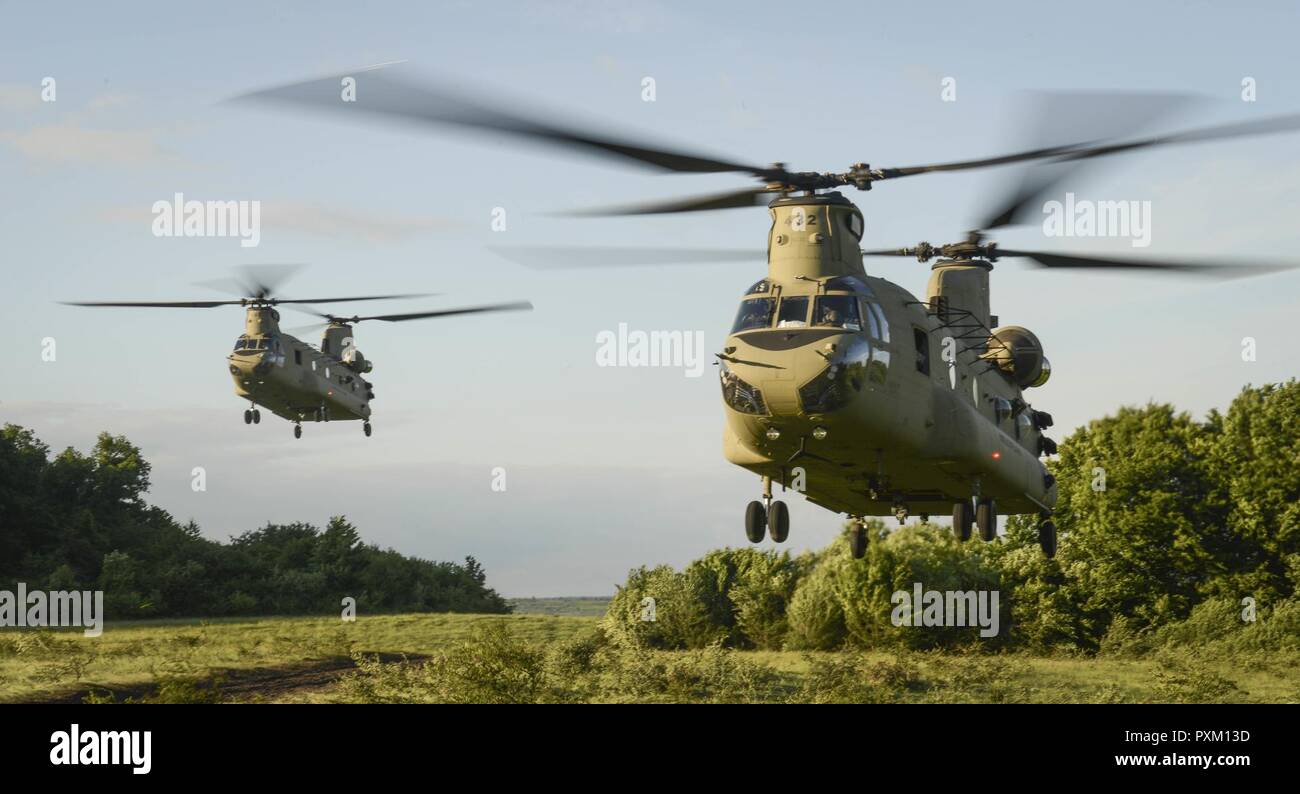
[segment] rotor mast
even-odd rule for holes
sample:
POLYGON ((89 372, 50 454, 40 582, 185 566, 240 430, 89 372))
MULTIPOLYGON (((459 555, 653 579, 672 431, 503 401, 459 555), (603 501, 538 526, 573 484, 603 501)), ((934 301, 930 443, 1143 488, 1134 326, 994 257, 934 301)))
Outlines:
POLYGON ((859 233, 863 226, 862 214, 852 202, 837 192, 778 197, 768 205, 772 221, 768 243, 769 277, 776 282, 789 282, 796 279, 820 280, 829 277, 851 275, 864 276, 859 233))

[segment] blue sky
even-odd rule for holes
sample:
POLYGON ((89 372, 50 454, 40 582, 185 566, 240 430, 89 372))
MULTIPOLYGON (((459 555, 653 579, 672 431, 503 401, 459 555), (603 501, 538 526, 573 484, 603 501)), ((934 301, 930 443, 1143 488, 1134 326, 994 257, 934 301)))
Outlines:
MULTIPOLYGON (((405 58, 402 68, 524 106, 745 161, 838 171, 857 161, 891 167, 1003 153, 1024 143, 1016 117, 1025 90, 1175 91, 1203 97, 1186 122, 1232 121, 1300 111, 1293 45, 1300 12, 1281 3, 1225 7, 1210 3, 999 4, 997 12, 960 3, 575 3, 227 3, 211 6, 0 3, 0 233, 7 244, 0 316, 0 419, 31 426, 52 445, 86 448, 100 429, 129 435, 155 464, 153 500, 219 539, 269 521, 312 520, 345 512, 371 541, 440 560, 475 554, 507 595, 603 594, 635 564, 682 563, 714 546, 743 543, 740 516, 757 480, 721 459, 722 410, 713 378, 686 379, 679 370, 596 367, 595 334, 619 327, 704 332, 707 351, 719 347, 741 290, 763 274, 764 209, 657 218, 555 219, 550 211, 742 187, 729 176, 664 176, 499 139, 382 127, 225 104, 220 100, 263 86, 405 58), (375 437, 365 440, 355 425, 308 426, 300 443, 280 421, 245 427, 222 359, 242 327, 241 310, 107 312, 57 306, 65 299, 218 297, 196 284, 248 262, 310 262, 284 292, 445 292, 395 309, 530 298, 536 312, 359 329, 358 346, 376 363, 375 437), (495 257, 487 245, 541 243, 755 248, 754 263, 536 272, 495 257), (262 201, 265 216, 260 247, 245 250, 233 239, 155 238, 149 207, 179 192, 196 199, 262 201), (192 467, 207 469, 208 491, 190 491, 192 467), (57 79, 57 102, 40 102, 42 78, 57 79), (507 492, 490 491, 491 469, 506 467, 507 492), (1242 78, 1255 78, 1258 101, 1241 102, 1242 78), (490 230, 492 208, 507 209, 507 231, 490 230), (943 78, 956 79, 957 102, 940 101, 943 78), (57 362, 41 361, 43 338, 57 340, 57 362), (656 102, 642 102, 641 82, 656 79, 656 102)), ((1122 405, 1165 400, 1197 414, 1226 404, 1242 385, 1292 378, 1299 363, 1292 332, 1300 272, 1225 282, 1035 271, 1008 259, 993 274, 993 312, 1040 335, 1056 373, 1032 401, 1057 416, 1058 434, 1122 405), (1241 361, 1242 337, 1257 339, 1258 361, 1241 361)), ((1080 198, 1152 201, 1151 256, 1282 255, 1297 249, 1294 197, 1300 193, 1300 135, 1122 156, 1068 185, 1080 198)), ((993 171, 901 179, 852 196, 866 214, 868 248, 957 239, 1009 175, 993 171)), ((840 519, 793 498, 792 548, 824 545, 837 533, 840 519)), ((1032 225, 998 236, 1004 247, 1123 250, 1124 241, 1048 240, 1032 225)), ((868 270, 923 293, 927 269, 911 261, 868 261, 868 270)))

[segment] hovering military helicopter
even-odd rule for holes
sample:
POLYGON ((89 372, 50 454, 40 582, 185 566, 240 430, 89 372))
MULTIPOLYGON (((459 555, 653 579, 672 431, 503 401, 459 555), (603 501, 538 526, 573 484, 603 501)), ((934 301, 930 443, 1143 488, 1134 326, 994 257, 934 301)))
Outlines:
POLYGON ((97 307, 163 308, 209 308, 232 305, 246 307, 245 328, 227 359, 236 394, 251 405, 243 414, 245 424, 260 424, 260 406, 293 423, 294 438, 302 438, 302 421, 322 422, 360 420, 366 437, 372 434, 370 402, 375 398, 373 384, 364 377, 374 366, 355 345, 353 326, 364 321, 398 322, 476 313, 532 309, 530 302, 520 302, 437 310, 348 317, 319 312, 309 306, 316 304, 383 300, 424 297, 428 294, 382 295, 298 299, 275 298, 271 268, 248 268, 253 277, 240 285, 246 296, 234 300, 71 302, 66 305, 97 307), (280 329, 279 305, 307 305, 306 311, 326 320, 318 348, 280 329))
MULTIPOLYGON (((1054 421, 1025 400, 1025 390, 1046 384, 1052 368, 1036 335, 1021 326, 1001 326, 990 308, 989 275, 998 257, 1027 257, 1046 267, 1241 274, 1279 269, 1279 265, 1167 262, 1000 249, 977 232, 951 245, 863 251, 864 215, 838 188, 869 190, 878 182, 929 173, 962 171, 1021 163, 1051 163, 1064 173, 1094 158, 1149 148, 1300 129, 1300 114, 1125 140, 1111 138, 1042 146, 998 157, 898 168, 876 168, 857 162, 842 172, 791 171, 782 163, 758 166, 660 147, 523 116, 426 82, 415 82, 380 68, 261 90, 241 98, 351 114, 372 114, 408 123, 449 125, 503 134, 681 173, 741 173, 759 180, 758 186, 717 194, 584 212, 596 215, 659 214, 767 205, 771 221, 767 244, 768 274, 747 289, 718 361, 726 424, 722 443, 726 459, 762 477, 762 499, 748 503, 743 524, 749 541, 788 539, 789 509, 772 495, 773 482, 802 491, 809 501, 851 518, 850 546, 856 558, 867 550, 864 516, 951 513, 956 536, 968 540, 974 524, 985 541, 994 539, 999 514, 1037 514, 1042 552, 1054 556, 1056 483, 1040 459, 1056 452, 1056 444, 1043 433, 1054 421), (935 258, 924 300, 864 270, 862 254, 915 256, 923 263, 935 258), (355 79, 352 100, 340 102, 339 87, 355 79)), ((749 259, 753 252, 652 249, 545 248, 497 250, 525 264, 633 264, 749 259)), ((1028 184, 983 229, 1012 223, 1051 180, 1028 184)))

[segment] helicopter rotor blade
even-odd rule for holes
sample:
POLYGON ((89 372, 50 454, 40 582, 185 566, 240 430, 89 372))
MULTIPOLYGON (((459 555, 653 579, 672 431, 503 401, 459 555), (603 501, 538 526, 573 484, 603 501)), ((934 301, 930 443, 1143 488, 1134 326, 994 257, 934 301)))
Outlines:
POLYGON ((1300 129, 1300 114, 1290 114, 1251 121, 1231 123, 1161 135, 1135 140, 1110 143, 1095 141, 1077 144, 1046 147, 991 158, 900 168, 880 169, 878 179, 887 179, 925 173, 959 171, 1036 160, 1046 160, 1062 162, 1100 157, 1145 148, 1280 133, 1300 129))
POLYGON ((573 217, 600 217, 665 214, 761 206, 767 203, 767 195, 775 191, 765 187, 760 187, 714 194, 611 207, 582 210, 573 210, 556 214, 573 217))
POLYGON ((238 280, 246 296, 261 298, 269 298, 282 283, 288 280, 306 265, 297 263, 287 264, 253 264, 240 266, 238 269, 244 277, 238 280))
POLYGON ((439 293, 412 293, 410 294, 399 294, 345 297, 301 299, 272 299, 273 304, 277 305, 286 304, 304 304, 349 302, 414 298, 435 296, 439 293))
POLYGON ((1254 276, 1283 271, 1300 267, 1300 263, 1274 263, 1231 261, 1210 262, 1134 259, 1050 252, 1031 251, 996 248, 996 258, 1021 257, 1030 259, 1040 266, 1050 268, 1125 270, 1133 272, 1176 272, 1181 274, 1202 275, 1220 278, 1233 278, 1254 276))
POLYGON ((891 256, 910 257, 915 256, 915 250, 908 248, 896 248, 894 249, 881 249, 869 250, 865 249, 860 252, 864 256, 891 256))
MULTIPOLYGON (((1156 122, 1161 121, 1189 107, 1197 97, 1185 93, 1068 91, 1031 94, 1023 126, 1028 132, 1028 142, 1035 144, 1083 137, 1098 140, 1112 141, 1137 135, 1156 122)), ((977 229, 990 230, 1021 222, 1029 206, 1038 204, 1062 182, 1078 174, 1089 161, 1080 159, 1065 159, 1017 170, 1014 184, 1009 186, 993 211, 985 211, 977 229)))
POLYGON ((308 309, 301 310, 323 318, 331 322, 340 322, 350 324, 373 320, 389 322, 397 322, 446 316, 503 311, 533 310, 532 303, 525 301, 507 303, 420 312, 388 314, 384 315, 345 317, 308 309))
POLYGON ((122 307, 145 308, 209 308, 227 305, 239 305, 244 302, 240 300, 222 300, 220 301, 105 301, 81 302, 63 302, 64 305, 87 307, 122 307))
POLYGON ((505 110, 510 104, 504 101, 485 103, 426 80, 417 82, 399 77, 385 65, 322 78, 281 85, 237 96, 231 101, 252 101, 288 104, 343 113, 359 111, 407 123, 445 125, 503 133, 543 143, 634 162, 661 170, 688 173, 714 173, 735 172, 763 175, 772 170, 652 145, 541 120, 505 110), (340 85, 345 78, 355 79, 355 101, 341 102, 340 85))
POLYGON ((514 263, 537 269, 549 269, 701 263, 759 261, 766 259, 765 251, 748 249, 699 249, 621 246, 607 247, 585 246, 490 246, 489 250, 514 263))

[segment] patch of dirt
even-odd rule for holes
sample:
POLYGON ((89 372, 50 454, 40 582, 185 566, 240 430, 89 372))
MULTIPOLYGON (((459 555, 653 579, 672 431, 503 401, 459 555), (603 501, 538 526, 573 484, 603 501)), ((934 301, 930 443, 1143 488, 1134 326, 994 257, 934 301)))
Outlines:
MULTIPOLYGON (((213 669, 197 686, 210 690, 213 680, 217 681, 223 702, 271 701, 289 695, 325 689, 336 682, 347 672, 356 668, 351 657, 335 657, 302 664, 246 669, 213 669)), ((54 693, 38 693, 7 702, 38 704, 80 704, 92 692, 101 696, 110 693, 117 702, 123 702, 130 698, 137 701, 152 699, 158 693, 158 683, 132 685, 87 685, 83 688, 54 693)), ((427 657, 417 654, 378 653, 380 661, 386 663, 424 661, 427 657)))

